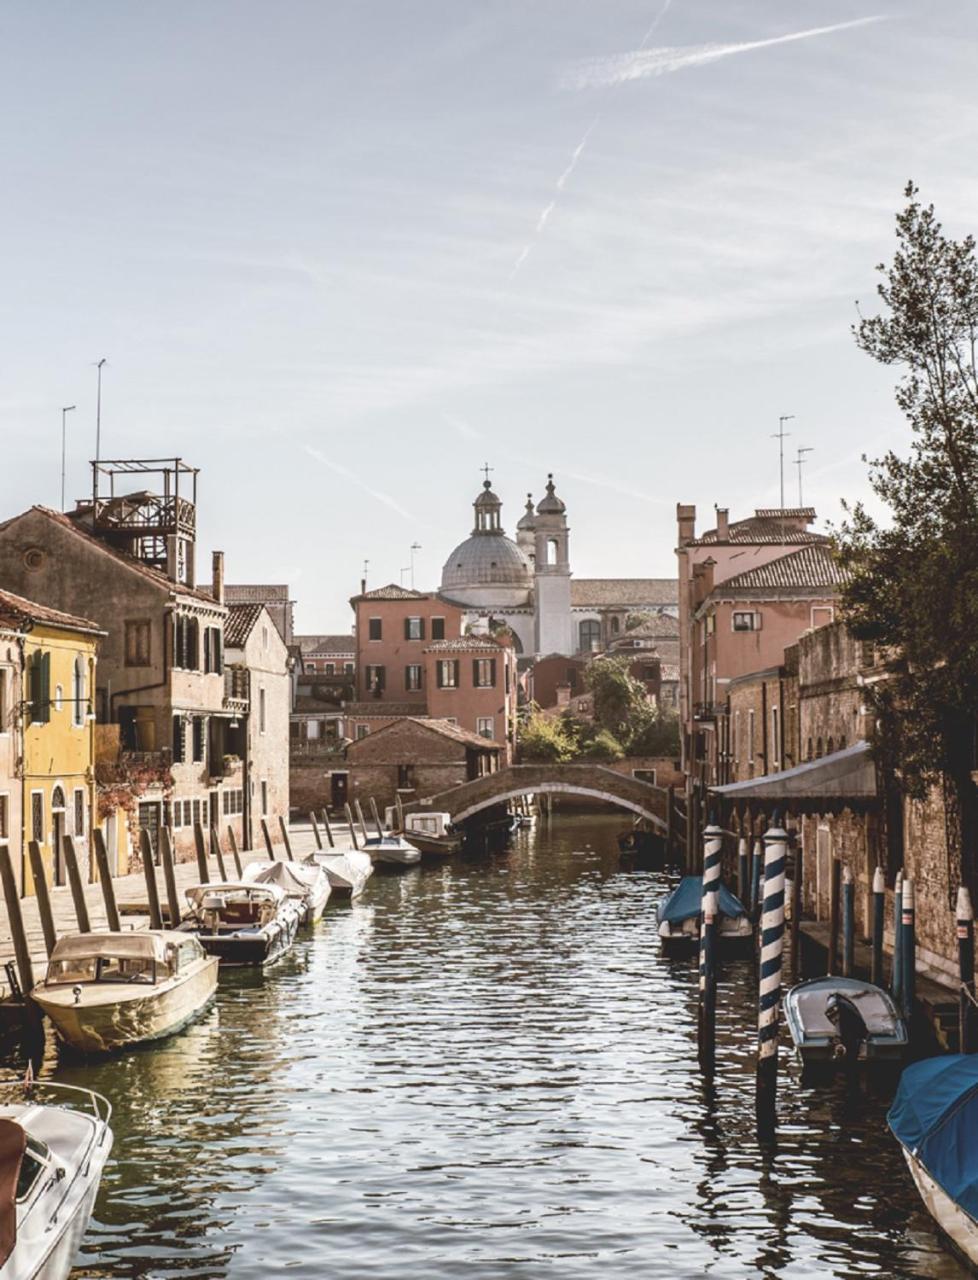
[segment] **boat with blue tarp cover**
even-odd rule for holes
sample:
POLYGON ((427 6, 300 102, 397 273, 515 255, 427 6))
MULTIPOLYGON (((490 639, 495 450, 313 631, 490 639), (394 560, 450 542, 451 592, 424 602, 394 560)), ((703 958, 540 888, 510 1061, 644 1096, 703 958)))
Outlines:
POLYGON ((925 1204, 939 1226, 973 1265, 978 1265, 978 1054, 957 1054, 921 1061, 906 1068, 887 1118, 890 1129, 900 1143, 912 1175, 925 1204))
MULTIPOLYGON (((656 913, 659 937, 664 947, 671 949, 691 946, 698 942, 703 889, 701 876, 684 876, 676 888, 658 903, 656 913)), ((754 934, 746 908, 721 880, 719 886, 719 904, 720 918, 718 936, 722 943, 740 942, 751 939, 754 934)))

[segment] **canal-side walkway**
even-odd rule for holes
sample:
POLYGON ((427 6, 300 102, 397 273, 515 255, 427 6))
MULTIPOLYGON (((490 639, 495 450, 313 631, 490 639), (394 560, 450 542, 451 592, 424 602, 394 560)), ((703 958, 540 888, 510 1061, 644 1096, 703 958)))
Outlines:
MULTIPOLYGON (((147 885, 143 869, 114 878, 112 882, 122 927, 128 930, 148 927, 147 885)), ((37 898, 30 896, 20 899, 22 917, 36 979, 44 974, 47 958, 37 898)), ((72 895, 69 886, 53 886, 48 889, 57 936, 77 931, 78 927, 72 895)), ((9 919, 5 904, 0 911, 0 997, 5 998, 11 993, 4 966, 15 956, 9 919)), ((86 903, 92 929, 96 931, 106 930, 108 926, 102 890, 98 881, 84 885, 86 903)), ((201 882, 196 857, 174 865, 178 898, 183 904, 186 890, 201 882)), ((317 848, 311 825, 290 828, 289 840, 294 858, 301 860, 317 848)), ((253 861, 268 859, 264 847, 240 852, 242 867, 253 861)), ((236 878, 233 856, 226 850, 223 854, 225 870, 230 879, 236 878)), ((209 879, 214 882, 221 878, 216 857, 208 858, 209 879)), ((161 867, 156 867, 156 876, 161 901, 165 911, 165 886, 161 867)), ((352 848, 348 837, 344 840, 334 833, 337 853, 352 848)), ((284 843, 276 843, 274 847, 276 859, 288 859, 284 843)))

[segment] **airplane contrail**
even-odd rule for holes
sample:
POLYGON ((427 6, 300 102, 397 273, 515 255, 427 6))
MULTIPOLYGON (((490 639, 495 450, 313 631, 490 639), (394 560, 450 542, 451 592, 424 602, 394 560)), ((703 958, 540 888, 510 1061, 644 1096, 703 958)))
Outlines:
POLYGON ((356 485, 378 502, 388 507, 403 517, 410 520, 415 521, 416 517, 400 505, 389 495, 368 485, 354 472, 348 468, 336 462, 314 446, 305 445, 304 449, 307 454, 347 481, 356 485))
POLYGON ((692 67, 705 65, 730 56, 797 41, 809 39, 884 21, 889 15, 877 14, 827 26, 809 29, 763 40, 725 44, 711 44, 640 49, 612 57, 596 59, 579 64, 562 79, 562 87, 571 89, 612 88, 631 81, 666 75, 692 67))
MULTIPOLYGON (((542 234, 550 217, 557 205, 557 196, 564 190, 574 171, 585 149, 590 136, 602 117, 599 112, 591 122, 577 146, 573 150, 569 162, 557 180, 555 190, 556 194, 539 215, 534 232, 534 239, 528 242, 519 253, 509 277, 510 281, 514 279, 531 253, 535 240, 542 234)), ((671 6, 672 0, 665 1, 644 35, 639 48, 643 50, 671 6)))

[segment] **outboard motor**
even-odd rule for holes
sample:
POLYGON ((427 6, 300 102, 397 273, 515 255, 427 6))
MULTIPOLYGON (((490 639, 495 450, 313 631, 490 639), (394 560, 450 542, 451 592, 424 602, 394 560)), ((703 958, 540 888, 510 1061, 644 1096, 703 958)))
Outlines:
POLYGON ((867 1026, 860 1012, 853 1001, 845 996, 836 992, 831 994, 826 1002, 825 1011, 827 1017, 837 1029, 838 1042, 835 1048, 835 1056, 847 1059, 847 1065, 854 1066, 858 1060, 861 1047, 867 1040, 869 1034, 867 1026))

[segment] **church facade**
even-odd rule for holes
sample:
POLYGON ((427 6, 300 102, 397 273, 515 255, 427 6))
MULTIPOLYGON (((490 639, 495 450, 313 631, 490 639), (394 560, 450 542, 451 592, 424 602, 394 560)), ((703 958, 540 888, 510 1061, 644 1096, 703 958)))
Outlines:
POLYGON ((444 564, 439 594, 465 609, 465 623, 471 630, 491 631, 504 625, 512 633, 517 653, 524 662, 553 654, 568 656, 605 651, 626 629, 627 621, 637 615, 677 615, 678 592, 676 579, 575 579, 572 575, 566 505, 557 494, 552 474, 537 505, 528 493, 525 510, 517 525, 515 541, 507 536, 502 524, 502 503, 487 478, 474 503, 475 521, 471 534, 452 551, 444 564))

